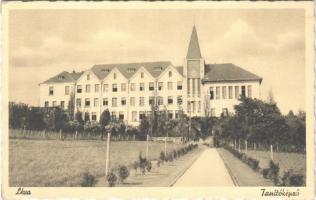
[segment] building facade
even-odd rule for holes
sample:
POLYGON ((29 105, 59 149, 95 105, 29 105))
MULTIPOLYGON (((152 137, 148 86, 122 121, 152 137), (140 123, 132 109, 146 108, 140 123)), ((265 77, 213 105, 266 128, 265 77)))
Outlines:
POLYGON ((40 107, 46 107, 59 106, 66 109, 70 101, 74 101, 76 111, 89 114, 89 120, 93 120, 98 121, 102 112, 107 108, 111 114, 112 118, 121 120, 130 125, 138 125, 141 119, 152 111, 153 107, 160 110, 167 110, 169 118, 177 118, 180 110, 191 116, 203 116, 207 115, 216 116, 233 112, 233 106, 239 103, 238 99, 242 96, 253 98, 260 98, 260 87, 262 78, 241 68, 230 63, 216 64, 206 64, 204 59, 201 54, 196 29, 197 28, 193 27, 186 58, 184 60, 183 66, 174 66, 170 61, 135 63, 94 65, 91 69, 81 72, 63 72, 55 76, 40 84, 40 107))

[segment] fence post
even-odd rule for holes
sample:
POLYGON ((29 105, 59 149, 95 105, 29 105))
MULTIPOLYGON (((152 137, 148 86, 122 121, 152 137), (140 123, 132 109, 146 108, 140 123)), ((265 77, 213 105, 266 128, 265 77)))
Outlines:
POLYGON ((75 139, 77 139, 78 135, 78 131, 76 129, 75 135, 75 139))
POLYGON ((245 140, 245 153, 247 153, 247 140, 245 140))
POLYGON ((62 130, 60 128, 59 134, 59 138, 61 141, 62 137, 62 130))
POLYGON ((236 139, 234 139, 234 150, 238 149, 237 148, 236 139))
POLYGON ((146 144, 146 159, 148 160, 149 146, 148 142, 149 144, 149 136, 147 133, 146 144))
POLYGON ((108 132, 107 136, 107 140, 106 155, 106 162, 105 171, 105 175, 107 176, 109 171, 110 157, 110 140, 111 134, 112 133, 108 132))
POLYGON ((238 139, 238 150, 240 153, 240 139, 238 139))
POLYGON ((270 157, 273 162, 273 145, 271 143, 270 148, 270 157))

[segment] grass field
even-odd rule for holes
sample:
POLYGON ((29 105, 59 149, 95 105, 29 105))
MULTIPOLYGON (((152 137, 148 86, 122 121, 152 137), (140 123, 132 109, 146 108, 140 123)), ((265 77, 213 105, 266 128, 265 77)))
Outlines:
MULTIPOLYGON (((35 140, 9 139, 9 180, 10 186, 16 187, 21 186, 43 186, 59 187, 66 186, 79 186, 82 174, 86 171, 88 171, 96 176, 103 176, 105 173, 106 147, 106 141, 81 140, 75 141, 45 140, 35 140)), ((145 157, 146 146, 146 142, 138 141, 121 141, 111 143, 110 166, 114 167, 120 164, 129 165, 137 160, 141 151, 145 157)), ((154 159, 158 158, 161 151, 164 151, 164 143, 154 142, 149 142, 149 159, 154 159)), ((184 146, 181 144, 168 143, 168 150, 172 150, 184 146)))
MULTIPOLYGON (((306 176, 306 154, 296 153, 295 153, 273 152, 273 161, 278 164, 279 164, 280 170, 280 175, 282 176, 284 172, 285 172, 291 169, 296 173, 305 175, 306 176)), ((259 164, 260 168, 268 168, 269 166, 270 156, 270 152, 268 151, 258 151, 248 150, 247 154, 251 157, 259 160, 259 164)))

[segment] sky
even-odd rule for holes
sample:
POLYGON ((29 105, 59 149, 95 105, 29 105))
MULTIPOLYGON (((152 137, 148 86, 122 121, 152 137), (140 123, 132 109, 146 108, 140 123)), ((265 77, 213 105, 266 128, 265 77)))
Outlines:
POLYGON ((159 61, 170 61, 175 65, 182 65, 187 52, 192 26, 196 26, 202 55, 207 63, 232 63, 241 67, 262 77, 261 98, 265 100, 271 92, 281 111, 286 114, 290 109, 294 111, 305 110, 305 25, 304 10, 293 9, 204 9, 160 10, 156 9, 146 10, 100 10, 19 10, 9 11, 9 95, 10 101, 21 102, 36 106, 39 105, 39 88, 38 84, 63 71, 82 71, 90 68, 95 64, 159 61))

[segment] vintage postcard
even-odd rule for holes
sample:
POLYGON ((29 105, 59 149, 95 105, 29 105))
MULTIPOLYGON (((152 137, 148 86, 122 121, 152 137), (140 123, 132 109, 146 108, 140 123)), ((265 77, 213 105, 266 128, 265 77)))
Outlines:
POLYGON ((5 2, 2 7, 3 25, 2 106, 2 199, 105 199, 113 197, 121 199, 150 198, 191 199, 199 198, 214 199, 313 199, 314 193, 314 8, 313 2, 5 2))

